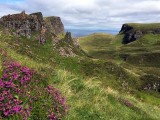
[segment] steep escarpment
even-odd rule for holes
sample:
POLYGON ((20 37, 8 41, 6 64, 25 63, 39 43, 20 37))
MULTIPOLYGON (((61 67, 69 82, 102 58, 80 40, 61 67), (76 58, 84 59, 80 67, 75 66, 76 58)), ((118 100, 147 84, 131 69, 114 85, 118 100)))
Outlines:
POLYGON ((126 44, 130 43, 131 42, 135 41, 139 39, 143 36, 147 34, 160 34, 160 23, 145 24, 131 23, 129 24, 123 24, 121 29, 119 33, 122 34, 124 34, 123 43, 126 44))

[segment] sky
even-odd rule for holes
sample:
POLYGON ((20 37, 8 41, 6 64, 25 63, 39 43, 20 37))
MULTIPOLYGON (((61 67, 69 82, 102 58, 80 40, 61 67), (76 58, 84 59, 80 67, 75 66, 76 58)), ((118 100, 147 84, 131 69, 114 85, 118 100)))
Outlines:
POLYGON ((29 14, 35 12, 42 12, 44 16, 57 16, 61 17, 62 21, 63 22, 66 29, 90 29, 94 30, 98 29, 105 30, 119 30, 124 23, 145 23, 160 22, 160 0, 0 0, 0 18, 1 16, 10 14, 19 13, 24 10, 29 14))

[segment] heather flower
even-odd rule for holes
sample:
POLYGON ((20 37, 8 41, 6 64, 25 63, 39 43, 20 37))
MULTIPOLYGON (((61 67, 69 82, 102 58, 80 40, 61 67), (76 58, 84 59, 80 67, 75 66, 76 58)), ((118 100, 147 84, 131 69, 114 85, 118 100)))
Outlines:
POLYGON ((13 75, 13 79, 16 80, 18 79, 19 75, 17 72, 14 72, 13 75))
POLYGON ((4 100, 4 99, 3 95, 1 98, 0 96, 0 102, 4 100))
POLYGON ((22 106, 16 106, 11 109, 16 113, 19 113, 22 108, 22 106))
MULTIPOLYGON (((66 114, 67 110, 66 100, 61 94, 59 90, 50 85, 45 88, 43 86, 42 88, 38 86, 39 81, 35 79, 35 84, 34 86, 30 84, 33 76, 33 72, 26 66, 22 67, 18 62, 8 62, 4 61, 3 66, 4 64, 4 69, 3 74, 1 79, 0 77, 0 111, 1 115, 0 116, 9 117, 13 115, 18 114, 22 116, 24 120, 27 120, 28 117, 31 116, 32 107, 35 107, 35 102, 39 102, 40 99, 41 101, 41 97, 44 93, 48 93, 44 95, 49 97, 51 101, 49 103, 50 108, 46 117, 51 120, 55 120, 60 119, 66 114), (38 92, 34 92, 37 94, 33 94, 32 95, 31 90, 35 90, 38 92), (22 100, 25 98, 25 101, 22 100)), ((44 110, 48 107, 48 103, 47 102, 43 102, 45 103, 42 103, 42 107, 44 110)))
POLYGON ((8 76, 5 72, 3 75, 4 80, 5 79, 9 77, 8 76))
POLYGON ((1 78, 0 80, 0 89, 4 87, 4 84, 1 78))

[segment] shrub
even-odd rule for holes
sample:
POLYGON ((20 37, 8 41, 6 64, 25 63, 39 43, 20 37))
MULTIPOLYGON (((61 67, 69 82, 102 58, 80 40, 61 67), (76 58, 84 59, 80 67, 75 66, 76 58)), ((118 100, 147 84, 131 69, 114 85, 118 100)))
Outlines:
POLYGON ((40 84, 39 80, 35 80, 35 74, 34 70, 29 69, 27 66, 22 66, 17 62, 12 61, 8 62, 5 61, 3 64, 4 68, 2 78, 0 78, 0 116, 3 118, 10 118, 11 116, 18 115, 19 118, 23 118, 25 120, 28 118, 34 118, 34 116, 38 117, 39 118, 47 118, 51 120, 56 120, 61 118, 65 116, 67 112, 67 107, 65 98, 61 95, 60 91, 50 85, 45 86, 40 84), (39 112, 41 112, 44 114, 39 114, 39 112), (47 102, 43 101, 47 100, 47 102), (38 109, 36 108, 41 107, 38 109))

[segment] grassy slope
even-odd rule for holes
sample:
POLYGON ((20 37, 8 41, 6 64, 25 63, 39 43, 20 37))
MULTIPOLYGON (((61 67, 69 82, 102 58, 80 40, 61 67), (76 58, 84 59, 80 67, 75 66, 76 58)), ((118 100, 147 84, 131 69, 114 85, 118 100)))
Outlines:
MULTIPOLYGON (((148 93, 138 93, 136 97, 129 93, 119 93, 116 89, 117 86, 120 89, 116 83, 118 75, 117 74, 113 75, 109 68, 103 67, 103 64, 99 66, 99 62, 93 61, 88 61, 88 58, 63 58, 59 56, 54 52, 52 48, 51 42, 48 38, 48 42, 43 46, 37 44, 37 41, 33 38, 30 40, 24 39, 18 39, 11 36, 0 34, 0 48, 4 49, 8 52, 8 56, 17 61, 23 64, 35 69, 46 78, 47 82, 51 83, 56 87, 60 89, 67 98, 68 103, 69 107, 69 112, 65 119, 70 120, 90 120, 123 119, 127 120, 136 119, 142 119, 147 120, 156 119, 160 118, 159 110, 160 112, 158 97, 149 95, 148 93), (123 101, 127 101, 134 105, 131 107, 127 106, 123 101), (92 76, 87 74, 92 72, 92 68, 88 68, 92 64, 94 68, 92 76), (103 71, 102 75, 100 70, 104 70, 103 71), (105 81, 109 81, 105 84, 104 83, 105 81)), ((0 66, 0 70, 2 70, 1 65, 0 66)), ((2 59, 0 59, 0 62, 2 62, 2 59)), ((108 65, 111 62, 107 62, 108 65)))
POLYGON ((98 33, 99 34, 92 34, 88 36, 79 38, 79 42, 82 48, 88 55, 98 59, 99 58, 105 58, 103 59, 108 58, 106 59, 111 58, 114 56, 115 49, 119 49, 118 48, 117 46, 121 46, 121 41, 120 41, 123 36, 121 35, 115 37, 115 36, 110 35, 106 34, 102 34, 98 33))
MULTIPOLYGON (((86 50, 87 53, 94 58, 98 58, 114 62, 112 63, 117 64, 119 65, 121 69, 120 71, 124 71, 130 73, 130 76, 134 76, 136 80, 145 74, 151 74, 159 76, 160 67, 159 66, 160 64, 158 60, 159 59, 159 55, 160 53, 158 44, 159 40, 159 35, 148 34, 143 37, 139 40, 127 45, 122 45, 121 43, 123 36, 121 35, 114 36, 106 35, 93 34, 91 35, 79 38, 79 42, 82 48, 82 49, 86 50), (126 62, 122 59, 125 54, 130 55, 127 60, 126 62), (94 48, 92 49, 89 48, 94 48)), ((147 97, 145 97, 146 95, 142 92, 135 92, 139 94, 138 96, 144 97, 147 101, 153 102, 153 101, 159 104, 158 99, 151 99, 154 98, 152 95, 147 95, 147 97)), ((130 80, 134 82, 133 86, 137 86, 136 85, 133 79, 130 80)))

